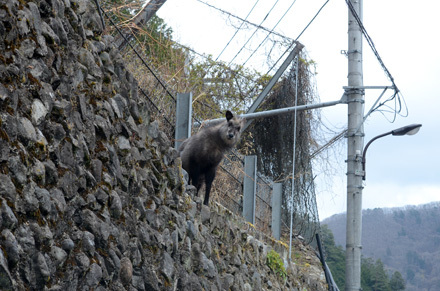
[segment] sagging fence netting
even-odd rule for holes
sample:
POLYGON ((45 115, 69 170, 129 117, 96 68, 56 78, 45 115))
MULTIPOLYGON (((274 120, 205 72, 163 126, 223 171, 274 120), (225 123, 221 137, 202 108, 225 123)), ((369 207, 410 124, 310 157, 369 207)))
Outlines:
MULTIPOLYGON (((172 39, 172 30, 159 18, 155 16, 146 23, 136 21, 136 16, 142 9, 143 2, 139 1, 122 2, 118 1, 101 1, 100 5, 106 25, 106 33, 113 36, 115 47, 110 53, 119 52, 125 65, 138 83, 138 95, 144 98, 150 112, 150 119, 159 120, 162 129, 172 141, 174 137, 177 92, 193 92, 193 119, 199 121, 221 117, 227 108, 238 114, 243 114, 269 81, 271 76, 236 64, 227 65, 223 62, 214 61, 211 56, 202 56, 190 49, 175 43, 172 39)), ((271 235, 271 203, 273 182, 283 183, 282 238, 288 237, 290 229, 290 216, 293 212, 293 230, 295 235, 301 235, 310 243, 319 227, 319 220, 316 202, 314 178, 310 154, 317 149, 317 144, 312 133, 316 130, 317 117, 315 113, 310 111, 298 111, 296 121, 293 115, 285 115, 255 120, 242 136, 242 139, 237 149, 228 154, 220 166, 211 193, 211 197, 238 215, 242 215, 243 203, 243 163, 245 155, 254 154, 258 156, 258 165, 255 228, 271 235), (297 127, 296 136, 296 151, 294 156, 292 151, 294 138, 292 129, 295 122, 297 127), (292 164, 295 160, 295 173, 292 173, 292 164), (296 180, 292 191, 292 178, 296 180)), ((313 62, 307 61, 307 54, 302 52, 299 56, 299 61, 291 64, 257 111, 267 110, 292 106, 297 96, 298 105, 318 102, 313 83, 313 62)), ((199 129, 193 127, 193 134, 199 129)))

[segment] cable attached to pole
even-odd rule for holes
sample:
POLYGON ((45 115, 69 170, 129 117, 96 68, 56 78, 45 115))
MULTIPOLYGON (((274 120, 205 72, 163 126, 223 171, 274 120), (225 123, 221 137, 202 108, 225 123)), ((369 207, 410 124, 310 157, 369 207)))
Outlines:
MULTIPOLYGON (((293 228, 293 222, 294 198, 295 178, 296 148, 296 140, 297 118, 297 109, 295 108, 294 115, 293 147, 293 151, 292 174, 292 187, 291 191, 290 212, 290 228, 289 251, 289 259, 291 259, 292 246, 293 228)), ((295 86, 295 106, 296 107, 297 106, 298 96, 298 72, 299 60, 299 56, 296 57, 295 86)))

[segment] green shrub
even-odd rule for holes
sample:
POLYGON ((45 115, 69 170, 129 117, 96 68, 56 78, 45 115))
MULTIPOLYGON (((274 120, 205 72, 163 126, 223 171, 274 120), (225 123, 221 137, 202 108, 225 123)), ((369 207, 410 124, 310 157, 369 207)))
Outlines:
POLYGON ((272 250, 268 253, 266 263, 269 268, 276 274, 278 274, 281 278, 286 279, 287 275, 287 273, 284 266, 283 261, 278 253, 273 250, 272 250))

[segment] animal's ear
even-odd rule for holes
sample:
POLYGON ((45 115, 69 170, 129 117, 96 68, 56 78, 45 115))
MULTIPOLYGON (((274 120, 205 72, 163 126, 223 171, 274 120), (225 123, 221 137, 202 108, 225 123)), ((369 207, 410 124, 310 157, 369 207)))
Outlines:
POLYGON ((225 116, 228 122, 230 120, 234 117, 233 116, 232 112, 228 110, 228 112, 227 110, 225 116))

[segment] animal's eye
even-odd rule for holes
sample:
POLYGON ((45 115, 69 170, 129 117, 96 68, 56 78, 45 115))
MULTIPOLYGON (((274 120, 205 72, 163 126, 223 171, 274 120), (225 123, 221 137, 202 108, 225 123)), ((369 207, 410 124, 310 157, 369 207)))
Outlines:
POLYGON ((238 128, 237 126, 237 131, 240 131, 241 129, 240 125, 238 128))

